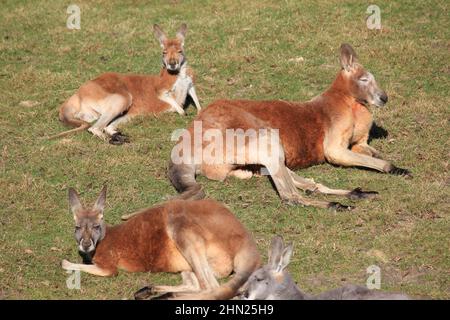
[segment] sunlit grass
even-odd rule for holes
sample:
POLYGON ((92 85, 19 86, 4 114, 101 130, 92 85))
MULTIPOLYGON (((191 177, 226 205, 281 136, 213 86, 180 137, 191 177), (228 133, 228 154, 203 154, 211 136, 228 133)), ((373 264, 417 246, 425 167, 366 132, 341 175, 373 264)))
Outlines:
POLYGON ((381 192, 379 199, 354 203, 358 209, 349 213, 333 213, 325 210, 283 206, 266 178, 243 181, 232 179, 222 183, 199 178, 209 197, 225 202, 252 232, 264 257, 271 237, 276 233, 295 243, 295 253, 289 270, 305 291, 316 292, 349 282, 364 284, 367 278, 366 268, 373 263, 382 267, 382 288, 432 298, 449 298, 450 261, 448 241, 449 229, 449 96, 450 26, 448 1, 377 1, 382 17, 383 31, 368 30, 365 24, 367 3, 359 1, 262 1, 250 0, 243 7, 240 1, 164 1, 148 4, 144 1, 76 1, 81 9, 81 31, 66 29, 66 1, 3 1, 0 11, 0 234, 0 298, 64 298, 87 299, 131 298, 133 292, 146 283, 177 283, 179 276, 164 274, 121 274, 115 278, 101 278, 82 274, 82 290, 68 290, 65 283, 67 275, 59 266, 62 258, 78 261, 73 235, 73 221, 68 211, 66 196, 68 185, 77 188, 83 198, 92 201, 105 182, 109 187, 106 221, 118 224, 121 214, 154 204, 175 193, 166 176, 166 166, 172 144, 170 134, 175 129, 184 127, 196 116, 192 107, 184 118, 174 114, 138 120, 122 129, 132 138, 132 143, 119 147, 106 144, 84 132, 63 140, 47 141, 40 138, 67 129, 57 121, 57 108, 79 85, 105 71, 157 73, 160 67, 160 49, 151 31, 151 25, 156 22, 172 35, 183 21, 189 25, 186 47, 189 63, 197 73, 197 91, 203 106, 218 98, 307 100, 319 94, 330 84, 339 68, 337 53, 341 42, 350 42, 359 54, 361 62, 372 72, 389 95, 387 108, 373 110, 377 123, 389 131, 389 137, 371 142, 390 160, 413 171, 413 180, 356 169, 346 169, 323 165, 303 170, 298 173, 334 187, 360 187, 381 192), (25 99, 40 102, 36 107, 22 107, 18 104, 25 99), (382 251, 382 258, 372 253, 382 251))

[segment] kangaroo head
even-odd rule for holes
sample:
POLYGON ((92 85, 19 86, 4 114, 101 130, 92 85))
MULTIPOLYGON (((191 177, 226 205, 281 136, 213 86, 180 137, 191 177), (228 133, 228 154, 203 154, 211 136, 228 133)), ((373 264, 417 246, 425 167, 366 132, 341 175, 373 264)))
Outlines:
POLYGON ((103 218, 103 214, 106 198, 106 186, 104 186, 100 193, 100 194, 94 205, 90 209, 86 209, 81 203, 77 192, 73 188, 69 188, 69 203, 72 214, 73 212, 75 223, 75 238, 77 242, 80 253, 92 253, 95 249, 98 243, 104 238, 106 229, 103 218))
POLYGON ((187 25, 183 23, 180 28, 176 35, 176 38, 168 39, 164 31, 156 24, 153 26, 155 36, 159 40, 161 47, 163 51, 162 59, 164 67, 170 72, 174 73, 178 72, 185 61, 184 48, 184 42, 185 36, 187 29, 187 25))
POLYGON ((269 259, 268 264, 253 272, 244 287, 244 299, 255 300, 265 300, 278 299, 289 286, 295 285, 289 274, 285 269, 289 263, 293 249, 292 242, 285 247, 282 237, 276 235, 272 240, 269 250, 269 259))
POLYGON ((342 44, 340 50, 340 61, 342 69, 341 73, 346 84, 346 88, 357 101, 364 105, 374 105, 380 107, 384 106, 388 100, 387 94, 381 89, 379 87, 372 73, 366 71, 362 65, 358 63, 358 59, 355 50, 348 44, 342 44))

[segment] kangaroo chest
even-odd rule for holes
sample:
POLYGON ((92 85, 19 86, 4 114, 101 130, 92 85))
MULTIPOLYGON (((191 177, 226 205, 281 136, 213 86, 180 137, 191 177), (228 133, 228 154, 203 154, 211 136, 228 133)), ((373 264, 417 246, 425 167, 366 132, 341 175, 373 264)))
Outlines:
POLYGON ((177 78, 170 91, 179 105, 184 105, 185 102, 189 91, 193 86, 193 82, 192 77, 187 74, 187 67, 183 67, 180 71, 180 72, 177 78))
POLYGON ((372 115, 369 110, 365 107, 356 103, 352 108, 353 122, 353 130, 351 138, 349 143, 356 143, 364 141, 367 141, 368 135, 373 123, 373 119, 372 115))

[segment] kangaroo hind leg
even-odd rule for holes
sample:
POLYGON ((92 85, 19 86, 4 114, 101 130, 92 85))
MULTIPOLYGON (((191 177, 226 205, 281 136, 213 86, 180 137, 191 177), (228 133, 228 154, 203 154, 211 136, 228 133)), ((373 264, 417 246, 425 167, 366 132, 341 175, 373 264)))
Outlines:
POLYGON ((276 189, 280 197, 284 202, 292 204, 325 208, 331 208, 340 210, 350 208, 341 204, 337 203, 318 200, 306 199, 300 195, 288 170, 285 164, 285 155, 284 150, 279 140, 276 136, 272 136, 272 132, 270 130, 266 131, 261 131, 254 135, 247 136, 242 133, 243 137, 237 132, 237 141, 245 141, 245 143, 241 143, 236 146, 234 152, 235 159, 234 164, 238 166, 247 165, 259 165, 264 166, 266 170, 262 170, 260 174, 266 174, 270 175, 274 183, 276 189))
POLYGON ((88 130, 93 134, 104 140, 106 140, 107 137, 104 132, 107 126, 115 119, 128 110, 128 109, 131 104, 131 97, 120 94, 110 94, 103 99, 97 102, 93 109, 97 111, 100 115, 99 119, 88 130))
POLYGON ((205 239, 203 236, 203 231, 200 226, 190 221, 186 217, 180 216, 173 216, 170 220, 170 235, 182 255, 191 267, 192 271, 197 279, 201 290, 207 290, 219 287, 219 284, 209 263, 207 257, 207 244, 205 239))
POLYGON ((314 182, 313 179, 304 178, 297 175, 296 173, 289 169, 287 169, 296 187, 310 193, 316 193, 314 192, 325 194, 336 195, 341 196, 345 196, 351 199, 357 199, 372 198, 377 196, 379 192, 373 191, 364 191, 360 188, 356 188, 352 190, 338 189, 333 189, 326 186, 322 184, 314 182))
POLYGON ((183 292, 187 292, 192 293, 200 291, 200 288, 198 280, 193 272, 189 271, 181 271, 182 280, 182 284, 177 286, 163 286, 165 285, 157 286, 147 286, 137 291, 134 295, 136 300, 154 299, 153 296, 163 293, 165 295, 155 298, 158 299, 164 297, 164 298, 173 296, 173 293, 183 292), (167 294, 170 293, 170 295, 167 294))

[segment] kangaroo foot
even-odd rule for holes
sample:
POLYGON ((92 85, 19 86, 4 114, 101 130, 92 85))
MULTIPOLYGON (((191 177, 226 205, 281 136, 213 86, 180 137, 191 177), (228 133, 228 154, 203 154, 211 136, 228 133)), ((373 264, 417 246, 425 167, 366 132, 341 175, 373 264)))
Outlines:
POLYGON ((129 137, 119 132, 115 132, 111 137, 109 141, 110 144, 117 145, 121 145, 125 143, 129 143, 130 142, 129 137))
POLYGON ((348 198, 353 200, 364 199, 373 198, 377 197, 379 193, 375 191, 364 191, 360 188, 358 187, 351 191, 347 196, 348 198))

